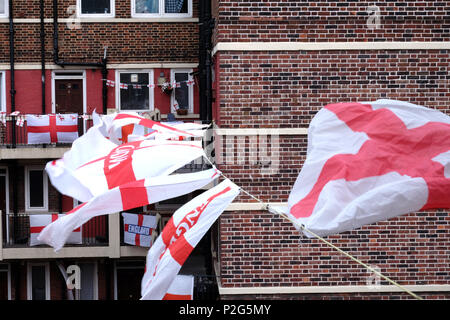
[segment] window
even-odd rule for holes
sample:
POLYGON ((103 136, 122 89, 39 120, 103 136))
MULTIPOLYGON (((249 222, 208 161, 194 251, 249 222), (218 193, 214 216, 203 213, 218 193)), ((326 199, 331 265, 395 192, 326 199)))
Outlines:
MULTIPOLYGON (((0 71, 0 111, 2 112, 6 112, 6 96, 5 77, 5 73, 4 71, 0 71)), ((1 2, 1 0, 0 0, 0 4, 1 2)))
POLYGON ((171 108, 172 112, 176 112, 176 108, 187 109, 189 113, 193 113, 193 80, 191 74, 193 70, 174 70, 174 68, 171 72, 171 81, 174 82, 174 80, 177 84, 172 93, 172 99, 171 108))
POLYGON ((28 263, 27 288, 28 300, 50 300, 50 286, 49 267, 49 263, 28 263))
POLYGON ((40 167, 25 167, 25 193, 26 211, 48 211, 48 181, 46 172, 40 167))
POLYGON ((0 18, 4 18, 9 16, 9 4, 8 0, 0 0, 0 18))
POLYGON ((77 4, 78 16, 83 17, 114 17, 114 0, 77 0, 77 4))
POLYGON ((135 17, 192 17, 192 0, 132 0, 132 16, 135 17))
POLYGON ((150 88, 149 84, 154 82, 153 71, 144 71, 140 70, 138 71, 117 71, 116 80, 116 90, 118 106, 120 110, 133 111, 144 111, 153 110, 153 94, 154 88, 150 88))

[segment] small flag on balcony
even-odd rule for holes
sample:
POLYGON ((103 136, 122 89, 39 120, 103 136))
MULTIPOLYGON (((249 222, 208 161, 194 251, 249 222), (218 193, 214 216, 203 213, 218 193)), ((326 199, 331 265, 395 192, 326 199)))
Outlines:
POLYGON ((190 275, 177 275, 175 279, 172 283, 162 300, 193 300, 194 278, 194 276, 190 275))
MULTIPOLYGON (((34 214, 29 216, 30 220, 30 246, 34 246, 44 244, 44 242, 38 240, 37 238, 40 232, 49 224, 61 217, 66 215, 64 214, 34 214)), ((67 243, 76 244, 82 244, 82 234, 81 227, 80 227, 72 231, 67 240, 67 243)))
POLYGON ((16 122, 16 126, 23 127, 24 125, 25 120, 24 116, 18 115, 17 118, 16 122))
POLYGON ((110 87, 114 87, 115 86, 115 82, 111 80, 106 80, 106 85, 110 87))
POLYGON ((60 115, 51 114, 49 115, 26 115, 28 138, 28 144, 55 143, 71 143, 78 138, 78 126, 77 124, 78 114, 58 114, 60 115))
POLYGON ((152 232, 156 227, 157 220, 155 216, 151 215, 138 214, 128 213, 122 212, 123 219, 124 231, 124 242, 128 244, 137 246, 146 247, 151 247, 152 243, 152 232))
POLYGON ((120 83, 119 87, 121 88, 119 89, 128 89, 128 85, 124 83, 120 83))

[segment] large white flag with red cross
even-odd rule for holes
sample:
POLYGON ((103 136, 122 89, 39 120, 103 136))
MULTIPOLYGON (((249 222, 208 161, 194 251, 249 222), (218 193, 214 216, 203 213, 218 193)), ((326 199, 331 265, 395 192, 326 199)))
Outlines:
POLYGON ((86 163, 80 164, 69 159, 84 151, 88 152, 91 147, 88 140, 85 144, 77 144, 72 147, 69 154, 65 153, 64 158, 47 163, 46 170, 52 183, 61 193, 82 201, 86 201, 120 185, 146 178, 168 175, 194 160, 206 156, 200 141, 177 141, 155 140, 142 140, 116 146, 86 163))
POLYGON ((170 123, 163 123, 145 118, 133 112, 122 112, 109 115, 104 115, 100 117, 97 115, 94 118, 96 122, 101 118, 102 121, 107 124, 105 136, 113 142, 117 144, 125 143, 139 139, 172 139, 181 140, 180 138, 189 138, 202 137, 205 126, 200 124, 188 123, 182 125, 178 124, 170 125, 170 123))
POLYGON ((148 178, 128 182, 108 190, 100 195, 95 196, 87 202, 83 203, 67 213, 67 215, 57 220, 46 226, 38 236, 38 240, 44 242, 52 247, 57 251, 63 247, 72 231, 96 216, 110 214, 119 212, 180 196, 186 194, 203 187, 218 177, 221 173, 214 168, 207 170, 198 172, 148 178))
POLYGON ((142 279, 141 290, 142 300, 161 300, 165 295, 182 266, 192 251, 205 234, 220 215, 236 197, 240 191, 240 188, 227 179, 220 184, 198 196, 184 205, 175 212, 164 228, 162 232, 148 252, 146 262, 146 270, 142 279))
POLYGON ((156 216, 152 215, 142 214, 137 214, 122 212, 123 219, 124 233, 124 243, 137 246, 146 247, 151 247, 152 243, 152 235, 153 231, 156 227, 157 221, 156 216))
POLYGON ((290 194, 288 202, 288 212, 291 217, 311 231, 323 236, 350 230, 399 215, 426 209, 450 207, 450 117, 439 111, 404 102, 389 100, 380 100, 370 103, 340 103, 327 105, 317 113, 311 122, 308 133, 307 158, 290 194))
POLYGON ((78 138, 78 114, 49 114, 47 115, 26 115, 27 127, 28 144, 55 143, 71 143, 78 138))
MULTIPOLYGON (((60 218, 66 215, 64 214, 33 214, 29 216, 30 222, 30 246, 45 244, 37 239, 39 234, 46 226, 60 218)), ((67 239, 67 243, 76 244, 82 244, 82 234, 81 227, 73 230, 67 239)))

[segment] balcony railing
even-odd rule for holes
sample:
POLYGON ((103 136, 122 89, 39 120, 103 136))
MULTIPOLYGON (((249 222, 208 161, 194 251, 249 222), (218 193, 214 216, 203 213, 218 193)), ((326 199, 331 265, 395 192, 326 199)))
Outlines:
MULTIPOLYGON (((22 213, 14 214, 10 213, 2 215, 3 237, 3 247, 26 247, 30 246, 30 214, 34 213, 22 213)), ((109 237, 108 232, 108 216, 97 216, 90 220, 81 227, 82 241, 81 246, 107 246, 109 237)))
MULTIPOLYGON (((27 121, 23 115, 15 116, 10 115, 5 117, 5 123, 0 123, 0 146, 4 147, 13 148, 27 146, 44 147, 47 145, 67 146, 71 144, 63 143, 38 144, 28 145, 28 138, 27 121), (23 119, 23 124, 17 125, 17 119, 23 119)), ((89 115, 85 117, 78 116, 78 135, 80 136, 84 134, 87 130, 93 126, 92 116, 89 115)), ((161 117, 159 109, 155 109, 154 111, 146 112, 142 113, 142 116, 155 121, 160 121, 161 117)))
MULTIPOLYGON (((7 116, 6 119, 6 125, 0 124, 0 145, 5 146, 10 148, 14 148, 18 146, 24 146, 28 145, 28 137, 27 122, 24 118, 23 125, 17 125, 17 116, 7 116)), ((84 119, 80 117, 78 119, 78 135, 80 136, 86 132, 89 128, 93 126, 93 122, 91 117, 84 119)), ((43 146, 48 144, 43 144, 34 145, 34 144, 29 146, 43 146)), ((66 143, 64 144, 58 143, 58 145, 70 145, 66 143)))

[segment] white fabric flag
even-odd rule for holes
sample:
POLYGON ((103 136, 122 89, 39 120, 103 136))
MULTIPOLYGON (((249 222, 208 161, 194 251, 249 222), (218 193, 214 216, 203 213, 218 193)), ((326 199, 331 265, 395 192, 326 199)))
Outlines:
POLYGON ((49 115, 26 115, 28 143, 30 144, 51 143, 71 143, 78 138, 78 114, 51 114, 49 115))
MULTIPOLYGON (((59 218, 65 216, 65 214, 34 214, 29 216, 30 220, 30 246, 45 244, 37 239, 40 232, 48 225, 59 218)), ((82 244, 82 233, 81 227, 73 230, 67 239, 67 243, 76 244, 82 244)))
POLYGON ((133 140, 138 139, 139 135, 142 133, 141 139, 164 139, 168 140, 177 137, 189 137, 191 138, 203 136, 203 130, 204 126, 193 123, 173 126, 167 123, 163 123, 148 119, 141 116, 134 112, 122 112, 100 117, 107 123, 106 130, 106 135, 113 143, 120 144, 126 140, 131 141, 130 137, 132 136, 133 140))
POLYGON ((170 286, 167 292, 164 296, 162 300, 193 300, 194 280, 194 275, 177 275, 175 279, 170 286))
POLYGON ((156 216, 151 215, 137 214, 122 212, 123 219, 124 231, 124 242, 128 244, 137 246, 146 247, 151 247, 152 243, 152 232, 156 227, 157 221, 156 216))
POLYGON ((109 190, 76 207, 65 216, 48 225, 38 236, 38 240, 46 243, 53 247, 57 251, 61 249, 66 242, 68 237, 73 230, 79 227, 95 216, 115 213, 176 197, 189 193, 206 185, 219 176, 219 172, 214 168, 205 171, 150 178, 127 183, 109 190))
POLYGON ((147 255, 146 266, 146 270, 142 280, 141 289, 142 300, 161 300, 167 292, 176 275, 177 275, 183 264, 200 240, 220 215, 236 197, 240 191, 240 188, 227 179, 220 184, 196 197, 184 205, 175 212, 164 228, 161 234, 150 249, 147 255))
POLYGON ((317 113, 311 122, 308 132, 307 158, 289 196, 287 213, 301 225, 321 236, 333 234, 354 229, 359 227, 406 213, 433 208, 450 208, 450 117, 438 111, 409 103, 391 100, 379 100, 375 102, 361 103, 342 103, 327 105, 317 113))
POLYGON ((69 154, 61 159, 47 163, 46 170, 53 186, 57 188, 60 193, 70 196, 81 201, 86 201, 120 185, 145 178, 168 175, 192 161, 205 155, 200 141, 176 141, 154 140, 142 140, 116 146, 104 155, 78 166, 74 167, 72 161, 66 159, 76 153, 90 148, 90 141, 85 140, 86 145, 77 145, 73 147, 69 154))

